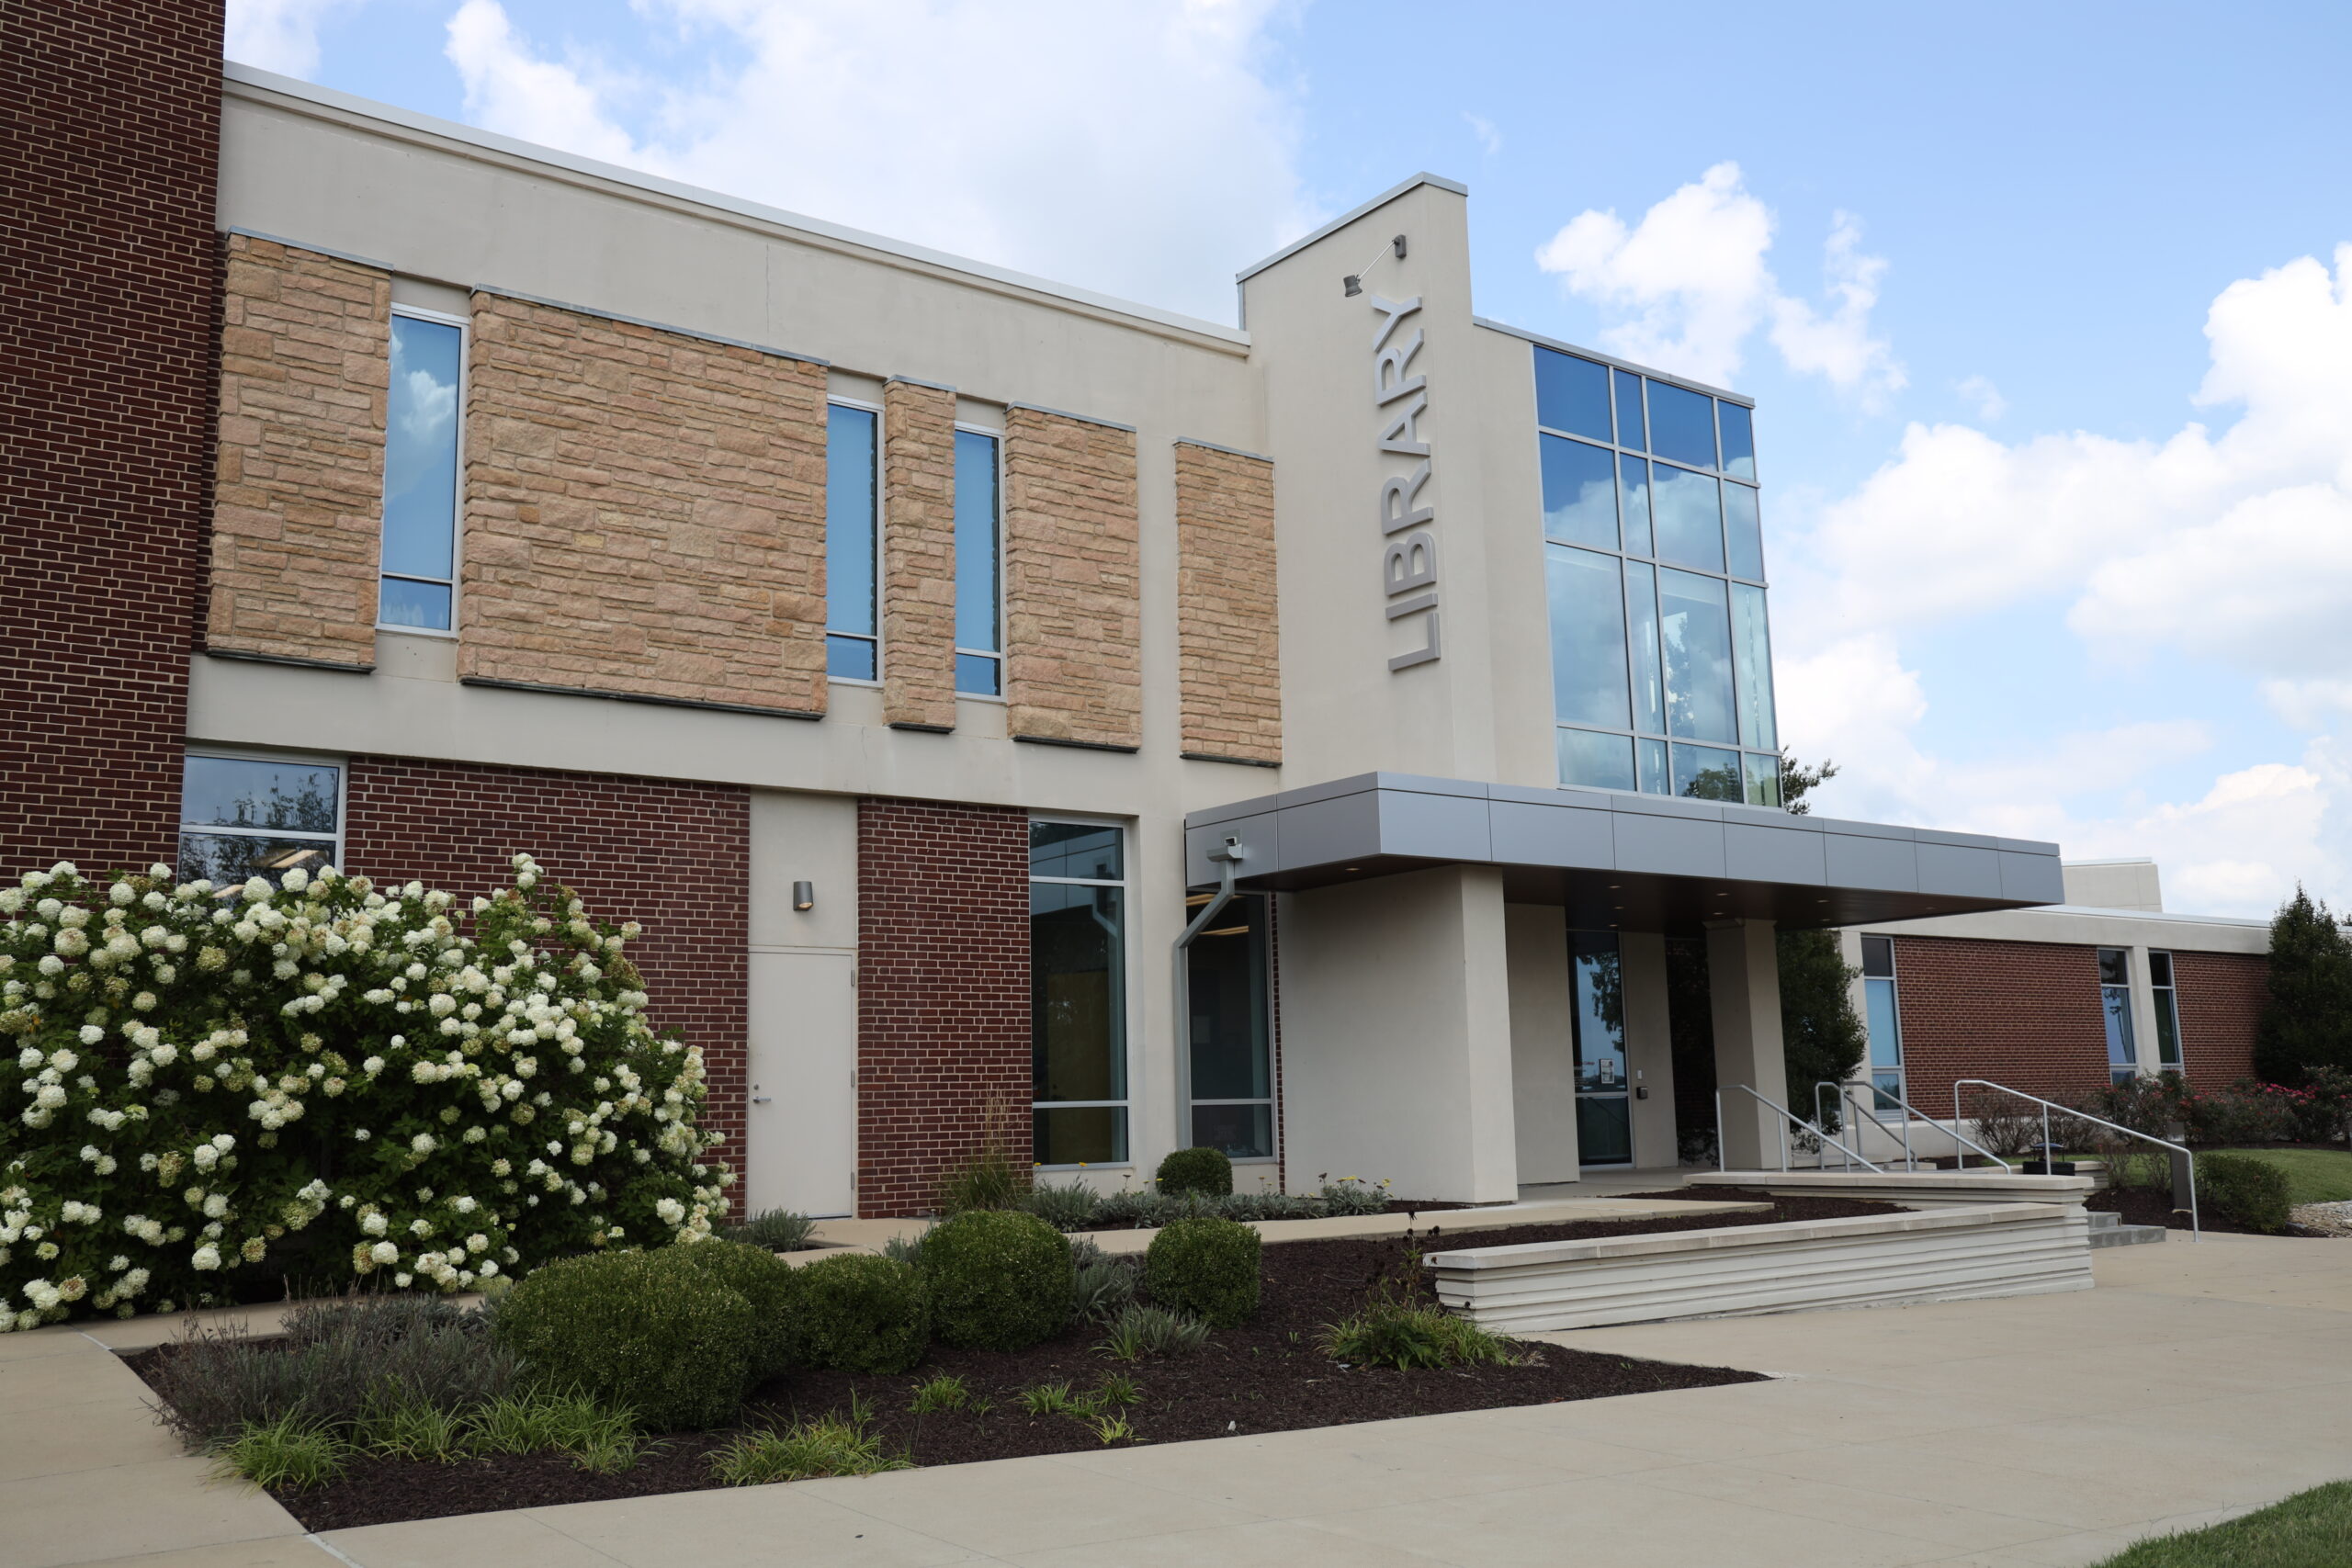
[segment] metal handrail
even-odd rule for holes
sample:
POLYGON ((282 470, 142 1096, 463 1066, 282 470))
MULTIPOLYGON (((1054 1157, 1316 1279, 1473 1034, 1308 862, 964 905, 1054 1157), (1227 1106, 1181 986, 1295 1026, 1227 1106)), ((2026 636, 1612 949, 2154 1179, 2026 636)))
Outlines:
POLYGON ((2202 1242, 2196 1187, 2193 1152, 2184 1145, 2174 1143, 1991 1080, 1960 1079, 1953 1084, 1955 1125, 1961 1119, 1961 1090, 1967 1086, 1984 1087, 2041 1105, 2044 1134, 2041 1146, 2045 1170, 2050 1163, 2052 1145, 2051 1134, 2051 1111, 2055 1110, 2075 1120, 2090 1122, 2154 1145, 2182 1156, 2188 1168, 2192 1241, 2202 1242))
MULTIPOLYGON (((1962 1168, 1965 1168, 1965 1156, 1962 1149, 1973 1149, 1987 1158, 1999 1162, 1999 1156, 1960 1132, 1957 1118, 1952 1128, 1947 1129, 1896 1093, 1884 1090, 1874 1084, 1868 1087, 1871 1095, 1892 1099, 1905 1114, 1901 1134, 1906 1170, 1917 1170, 1917 1161, 1911 1146, 1910 1122, 1916 1119, 1954 1137, 1956 1144, 1955 1156, 1962 1168)), ((1815 1089, 1816 1118, 1822 1121, 1821 1090, 1831 1088, 1837 1090, 1842 1103, 1885 1133, 1885 1124, 1873 1109, 1856 1100, 1857 1086, 1851 1082, 1817 1079, 1815 1089)))
POLYGON ((1884 1174, 1883 1169, 1829 1136, 1823 1129, 1798 1117, 1795 1113, 1743 1083, 1718 1087, 1714 1093, 1719 1174, 1728 1169, 1723 1133, 1724 1124, 1723 1096, 1727 1089, 1736 1089, 1745 1093, 1780 1115, 1781 1170, 1784 1173, 1790 1169, 1788 1131, 1792 1125, 1810 1134, 1875 1173, 1884 1174))

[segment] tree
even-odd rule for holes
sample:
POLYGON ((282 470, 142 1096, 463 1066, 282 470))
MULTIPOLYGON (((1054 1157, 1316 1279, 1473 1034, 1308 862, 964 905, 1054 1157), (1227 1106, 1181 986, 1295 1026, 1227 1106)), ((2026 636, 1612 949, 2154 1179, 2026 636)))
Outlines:
POLYGON ((1783 748, 1779 754, 1779 771, 1782 808, 1792 814, 1809 814, 1810 807, 1804 798, 1811 790, 1837 776, 1840 770, 1833 761, 1826 761, 1816 766, 1807 767, 1783 748))
POLYGON ((1852 1003, 1851 983, 1860 972, 1844 962, 1837 931, 1830 930, 1784 930, 1776 933, 1785 1068, 1791 1109, 1810 1117, 1817 1081, 1845 1082, 1860 1064, 1867 1050, 1866 1027, 1852 1003))
POLYGON ((2254 1064, 2258 1077, 2272 1082, 2299 1086, 2314 1068, 2352 1069, 2352 942, 2324 901, 2312 899, 2299 885, 2296 894, 2279 908, 2271 923, 2267 1001, 2257 1025, 2254 1064))

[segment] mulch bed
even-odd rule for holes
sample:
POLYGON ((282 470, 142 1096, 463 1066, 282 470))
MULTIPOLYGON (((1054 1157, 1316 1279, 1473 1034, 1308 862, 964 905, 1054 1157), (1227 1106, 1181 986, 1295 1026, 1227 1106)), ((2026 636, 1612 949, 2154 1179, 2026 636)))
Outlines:
MULTIPOLYGON (((1040 1384, 1067 1382, 1081 1395, 1115 1372, 1139 1386, 1141 1401, 1123 1412, 1141 1442, 1170 1442, 1764 1380, 1748 1371, 1671 1364, 1527 1343, 1524 1365, 1409 1371, 1340 1367, 1317 1348, 1322 1325, 1357 1311, 1379 1280, 1419 1278, 1410 1255, 1462 1246, 1576 1239, 1891 1212, 1893 1205, 1834 1199, 1737 1195, 1773 1204, 1771 1213, 1512 1227, 1430 1226, 1408 1237, 1283 1242, 1264 1248, 1261 1313, 1246 1326, 1219 1332, 1198 1352, 1122 1363, 1096 1350, 1091 1328, 1015 1353, 933 1348, 919 1370, 895 1378, 806 1371, 772 1382, 752 1397, 742 1425, 759 1427, 862 1404, 888 1449, 922 1466, 1096 1449, 1099 1438, 1071 1416, 1030 1416, 1018 1394, 1040 1384), (985 1413, 910 1413, 910 1395, 922 1382, 952 1373, 991 1407, 985 1413)), ((341 1480, 314 1491, 277 1494, 308 1530, 710 1488, 710 1456, 733 1432, 671 1434, 625 1474, 584 1472, 560 1454, 511 1456, 447 1464, 374 1458, 355 1462, 341 1480)), ((140 1370, 169 1348, 128 1359, 140 1370)))
MULTIPOLYGON (((2094 1192, 2084 1201, 2086 1209, 2120 1213, 2126 1224, 2161 1226, 2184 1231, 2190 1229, 2187 1212, 2175 1213, 2170 1192, 2141 1188, 2109 1189, 2094 1192)), ((2250 1235, 2270 1234, 2289 1236, 2323 1237, 2321 1233, 2292 1227, 2278 1233, 2261 1233, 2225 1215, 2211 1203, 2200 1201, 2199 1220, 2203 1231, 2223 1234, 2250 1235)))

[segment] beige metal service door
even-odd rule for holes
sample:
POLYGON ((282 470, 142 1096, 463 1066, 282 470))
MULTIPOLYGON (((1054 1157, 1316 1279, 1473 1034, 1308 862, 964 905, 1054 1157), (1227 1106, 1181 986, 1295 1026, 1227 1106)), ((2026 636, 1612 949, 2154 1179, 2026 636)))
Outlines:
POLYGON ((854 957, 843 953, 755 951, 750 954, 750 1088, 746 1154, 749 1168, 744 1213, 781 1207, 820 1216, 848 1215, 855 1211, 854 1172, 856 1156, 856 1000, 854 957))

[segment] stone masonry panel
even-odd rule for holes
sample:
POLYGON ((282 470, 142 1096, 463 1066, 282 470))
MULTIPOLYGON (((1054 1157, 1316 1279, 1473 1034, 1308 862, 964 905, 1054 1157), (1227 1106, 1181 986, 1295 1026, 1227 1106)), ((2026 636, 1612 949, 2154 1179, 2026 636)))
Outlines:
POLYGON ((1273 764, 1282 761, 1282 714, 1275 551, 1273 468, 1269 460, 1181 441, 1175 446, 1176 515, 1178 537, 1178 647, 1182 751, 1186 755, 1273 764))
POLYGON ((210 648, 362 666, 373 664, 379 555, 390 324, 390 274, 357 263, 242 235, 229 235, 226 245, 208 641, 210 648))
POLYGON ((1140 575, 1136 438, 1129 430, 1014 406, 1007 412, 1005 453, 1006 644, 1010 732, 1015 736, 1132 750, 1141 744, 1140 575))
POLYGON ((905 1216, 935 1211, 943 1176, 994 1134, 1002 1136, 1017 1169, 1032 1161, 1032 1068, 1026 813, 1016 809, 870 797, 860 802, 859 854, 858 1212, 861 1217, 905 1216))
POLYGON ((773 354, 478 291, 469 368, 459 671, 462 677, 815 715, 825 707, 824 600, 825 372, 820 366, 773 354))
POLYGON ((946 389, 914 382, 890 381, 885 389, 882 517, 884 705, 888 724, 947 730, 956 723, 954 672, 955 610, 954 505, 956 394, 946 389))

